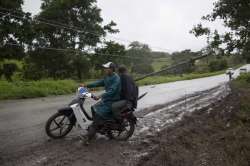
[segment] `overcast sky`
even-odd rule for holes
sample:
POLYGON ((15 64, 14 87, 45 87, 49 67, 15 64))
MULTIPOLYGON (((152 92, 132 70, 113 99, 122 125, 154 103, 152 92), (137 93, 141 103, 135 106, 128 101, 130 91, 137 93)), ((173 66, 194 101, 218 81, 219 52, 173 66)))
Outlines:
MULTIPOLYGON (((97 6, 102 9, 102 13, 101 13, 105 23, 108 23, 111 19, 117 23, 117 28, 121 31, 115 37, 131 41, 139 41, 150 45, 153 50, 161 50, 162 47, 170 52, 183 50, 186 49, 191 49, 196 51, 204 47, 206 44, 205 38, 196 38, 191 34, 189 32, 195 24, 199 23, 202 16, 211 12, 213 8, 213 4, 214 0, 142 0, 98 0, 97 6)), ((41 0, 24 0, 24 10, 33 14, 37 14, 40 10, 41 0)), ((220 21, 209 25, 217 29, 221 32, 224 28, 220 21)), ((117 40, 121 43, 127 45, 128 43, 123 41, 117 40)))

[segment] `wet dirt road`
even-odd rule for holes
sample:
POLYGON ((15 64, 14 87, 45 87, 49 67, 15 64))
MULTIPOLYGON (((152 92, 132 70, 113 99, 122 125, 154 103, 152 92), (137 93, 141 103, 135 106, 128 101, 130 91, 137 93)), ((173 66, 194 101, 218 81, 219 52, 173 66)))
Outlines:
MULTIPOLYGON (((140 90, 141 94, 146 91, 150 93, 144 98, 140 102, 137 115, 145 118, 140 120, 135 136, 131 139, 130 143, 120 142, 108 141, 103 138, 97 140, 95 144, 87 148, 83 148, 77 136, 76 132, 74 132, 64 140, 54 141, 49 141, 44 131, 45 122, 57 109, 62 107, 71 100, 73 96, 64 96, 12 101, 4 101, 0 102, 0 165, 70 165, 81 165, 84 161, 85 165, 123 165, 125 163, 130 166, 134 157, 136 161, 144 153, 135 155, 142 144, 148 144, 147 140, 153 135, 158 132, 163 128, 180 119, 184 113, 203 106, 211 102, 211 100, 218 99, 226 94, 228 88, 224 84, 228 79, 226 75, 217 76, 205 78, 186 81, 181 81, 172 83, 141 87, 140 90), (125 157, 129 158, 126 162, 120 159, 125 157), (112 147, 110 151, 106 150, 112 147)), ((88 101, 89 108, 93 101, 88 101)))

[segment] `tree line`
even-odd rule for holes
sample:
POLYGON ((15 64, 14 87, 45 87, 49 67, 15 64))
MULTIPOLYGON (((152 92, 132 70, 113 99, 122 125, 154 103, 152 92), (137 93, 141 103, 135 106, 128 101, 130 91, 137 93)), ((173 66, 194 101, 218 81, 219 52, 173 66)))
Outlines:
MULTIPOLYGON (((171 54, 164 52, 158 52, 152 51, 148 45, 135 41, 130 43, 128 47, 111 40, 106 39, 106 35, 118 33, 115 22, 111 20, 109 24, 104 25, 101 15, 101 10, 96 4, 96 0, 42 0, 41 10, 40 13, 32 17, 31 13, 24 12, 22 8, 23 0, 0 0, 0 76, 4 75, 6 79, 11 81, 12 75, 19 70, 21 79, 26 79, 37 80, 45 78, 62 79, 68 78, 81 80, 88 78, 98 78, 101 74, 100 65, 107 61, 112 61, 119 64, 126 64, 133 74, 145 74, 153 71, 152 62, 157 58, 162 58, 171 57, 172 63, 176 63, 187 59, 191 57, 203 54, 215 55, 217 57, 224 55, 232 55, 243 58, 249 61, 250 39, 250 0, 238 0, 233 2, 229 0, 218 0, 214 5, 214 11, 201 19, 208 21, 214 21, 217 19, 223 19, 224 23, 231 31, 220 35, 216 29, 213 33, 208 27, 203 27, 201 23, 197 25, 190 31, 196 36, 207 35, 208 41, 208 46, 203 50, 196 52, 189 50, 185 50, 171 54)), ((213 66, 223 66, 225 62, 220 65, 210 65, 213 66)))
POLYGON ((109 61, 113 61, 117 63, 126 65, 135 73, 141 74, 147 72, 153 71, 151 64, 152 58, 152 52, 148 45, 137 42, 131 42, 128 48, 114 41, 109 41, 104 38, 109 34, 119 33, 119 30, 115 28, 116 24, 113 20, 108 25, 103 25, 103 19, 100 14, 101 10, 96 4, 96 0, 89 0, 85 1, 79 0, 42 0, 41 12, 33 17, 30 13, 25 13, 22 8, 23 0, 1 0, 0 3, 0 47, 0 59, 1 61, 0 74, 4 74, 9 81, 14 72, 18 69, 18 65, 8 60, 16 60, 21 61, 22 71, 22 79, 28 79, 37 80, 45 78, 63 79, 68 78, 78 79, 80 80, 85 78, 96 77, 100 74, 100 64, 109 61))

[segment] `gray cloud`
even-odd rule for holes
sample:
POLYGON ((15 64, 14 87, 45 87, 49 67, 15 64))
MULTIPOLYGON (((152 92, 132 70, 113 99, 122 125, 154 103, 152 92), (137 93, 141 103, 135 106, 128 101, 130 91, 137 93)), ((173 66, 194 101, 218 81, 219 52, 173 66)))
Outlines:
MULTIPOLYGON (((152 1, 146 0, 98 0, 97 4, 102 10, 102 15, 106 24, 111 20, 114 20, 118 25, 119 33, 114 36, 131 41, 137 40, 148 44, 155 50, 160 50, 156 47, 164 48, 170 51, 179 51, 185 49, 199 50, 207 44, 205 38, 196 38, 191 34, 189 32, 195 24, 199 23, 202 16, 212 12, 213 4, 214 0, 156 0, 152 1)), ((39 12, 40 0, 25 0, 24 9, 35 14, 39 12)), ((209 25, 221 31, 225 30, 220 21, 209 25)), ((119 41, 120 42, 127 45, 127 42, 119 41)))

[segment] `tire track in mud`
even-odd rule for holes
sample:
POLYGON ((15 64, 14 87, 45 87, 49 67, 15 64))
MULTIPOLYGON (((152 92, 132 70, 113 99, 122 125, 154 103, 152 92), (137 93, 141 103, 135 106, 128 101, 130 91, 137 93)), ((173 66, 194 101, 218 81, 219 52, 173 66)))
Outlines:
MULTIPOLYGON (((194 111, 195 110, 205 107, 218 100, 220 100, 226 96, 227 96, 228 92, 227 85, 222 85, 215 88, 205 91, 190 95, 177 100, 177 101, 166 104, 165 106, 163 105, 161 109, 157 109, 156 111, 152 111, 144 115, 142 119, 140 120, 139 121, 139 129, 137 126, 137 130, 140 129, 140 130, 136 132, 135 136, 144 132, 147 132, 147 128, 153 131, 160 131, 165 127, 181 119, 184 114, 187 114, 194 111)), ((139 112, 137 116, 140 116, 140 114, 144 114, 143 112, 139 112)))
POLYGON ((25 144, 24 147, 16 147, 16 151, 5 154, 2 152, 0 160, 0 165, 25 165, 33 166, 48 165, 52 166, 57 165, 82 165, 84 162, 84 166, 111 165, 128 165, 126 166, 134 165, 154 154, 154 150, 157 146, 154 138, 165 128, 182 119, 182 117, 187 115, 193 111, 207 106, 212 103, 225 97, 228 93, 228 89, 227 85, 220 85, 220 86, 204 91, 185 96, 175 101, 162 105, 160 105, 136 112, 136 114, 139 118, 137 127, 133 137, 127 142, 119 142, 111 140, 109 141, 103 137, 101 137, 87 147, 83 146, 76 132, 62 140, 50 140, 32 144, 25 144))

